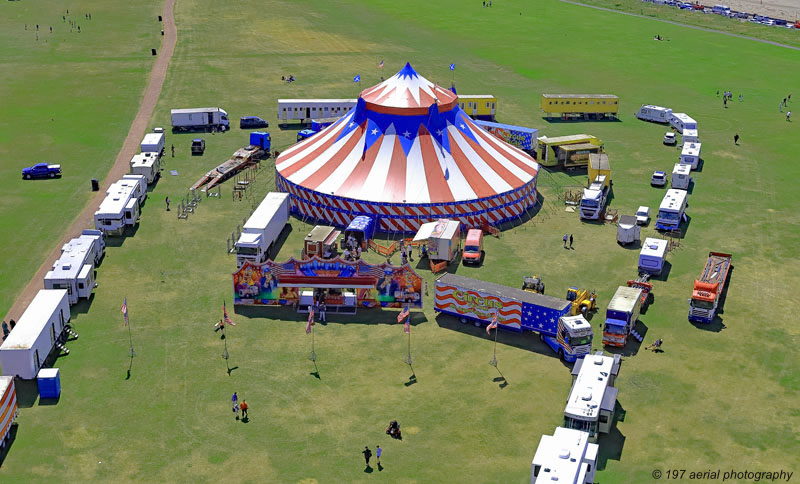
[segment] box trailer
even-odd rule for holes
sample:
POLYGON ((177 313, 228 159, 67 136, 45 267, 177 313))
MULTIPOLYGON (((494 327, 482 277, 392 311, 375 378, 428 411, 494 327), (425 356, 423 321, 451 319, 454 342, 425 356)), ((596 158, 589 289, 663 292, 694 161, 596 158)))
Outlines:
POLYGON ((636 216, 626 215, 621 215, 617 224, 617 243, 624 245, 640 241, 640 231, 641 227, 638 225, 636 216))
POLYGON ((474 123, 500 139, 527 152, 534 152, 536 148, 538 139, 538 130, 531 128, 480 120, 475 120, 474 123))
POLYGON ((288 222, 289 216, 289 193, 269 192, 244 225, 240 236, 235 245, 237 257, 237 269, 247 262, 258 265, 269 259, 273 250, 273 246, 288 222))
POLYGON ((497 107, 497 98, 493 95, 472 95, 467 94, 463 95, 458 95, 458 104, 462 110, 472 118, 478 120, 483 120, 494 121, 497 107))
POLYGON ((698 167, 701 155, 701 143, 688 143, 683 145, 680 157, 680 163, 688 165, 693 169, 697 169, 698 167))
POLYGON ((412 242, 421 242, 426 244, 429 259, 436 261, 445 261, 452 262, 461 250, 460 227, 460 222, 446 219, 439 219, 438 221, 422 224, 412 242))
POLYGON ((555 166, 561 163, 563 164, 567 154, 563 152, 563 148, 573 145, 581 145, 578 151, 585 150, 585 158, 587 161, 582 165, 586 166, 589 154, 593 152, 598 153, 603 153, 603 145, 602 141, 594 136, 585 134, 572 135, 555 137, 540 136, 537 141, 537 148, 538 154, 537 161, 544 166, 555 166))
POLYGON ((695 279, 692 296, 689 302, 689 321, 704 323, 712 323, 718 311, 721 298, 727 284, 728 275, 731 267, 732 254, 718 252, 709 252, 707 261, 699 279, 695 279))
POLYGON ((605 177, 605 183, 607 186, 611 184, 611 170, 608 155, 604 153, 593 153, 589 155, 588 176, 588 180, 594 180, 601 175, 605 177))
POLYGON ((298 120, 304 122, 319 118, 342 117, 355 107, 357 103, 357 99, 278 99, 277 112, 277 117, 279 121, 298 120))
POLYGON ((671 180, 671 188, 677 189, 688 190, 690 184, 692 180, 691 175, 691 167, 692 166, 680 163, 676 163, 673 168, 671 180))
POLYGON ((641 120, 660 123, 670 123, 672 116, 672 109, 653 105, 641 105, 635 116, 641 120))
POLYGON ((61 255, 44 277, 44 289, 67 289, 69 304, 74 306, 80 298, 89 298, 96 284, 94 271, 96 263, 102 258, 105 252, 102 235, 90 235, 84 234, 71 240, 62 247, 61 255))
POLYGON ((689 143, 699 143, 699 134, 697 129, 685 129, 682 134, 682 145, 689 143))
POLYGON ((671 188, 667 190, 659 208, 656 221, 656 230, 671 231, 678 230, 685 216, 685 212, 687 205, 687 200, 688 192, 685 190, 680 190, 671 188))
POLYGON ((366 251, 368 242, 374 235, 377 223, 376 218, 369 216, 362 215, 354 217, 346 228, 344 234, 346 247, 350 248, 354 245, 361 248, 366 251))
POLYGON ((599 219, 604 210, 606 204, 609 188, 605 175, 599 175, 588 188, 583 189, 583 193, 579 207, 579 214, 581 219, 595 220, 599 219))
POLYGON ((337 242, 341 234, 341 231, 332 226, 327 226, 317 225, 308 233, 304 240, 304 247, 301 255, 304 260, 315 256, 327 259, 333 258, 338 252, 338 246, 337 242))
POLYGON ((0 347, 0 364, 3 374, 29 380, 35 378, 46 359, 55 346, 57 340, 70 318, 70 313, 67 289, 43 289, 38 292, 19 319, 15 327, 0 347))
POLYGON ((684 113, 673 113, 670 119, 671 126, 681 133, 689 129, 696 130, 698 129, 697 122, 692 118, 688 115, 684 113))
POLYGON ((667 244, 667 240, 652 238, 646 238, 640 253, 638 261, 638 270, 643 273, 658 275, 662 272, 666 254, 667 244))
POLYGON ((591 326, 582 315, 570 316, 572 305, 570 301, 523 290, 499 285, 471 278, 446 273, 435 281, 434 311, 451 315, 458 318, 463 322, 471 321, 477 324, 488 324, 497 316, 498 327, 519 332, 528 331, 538 333, 541 339, 563 359, 570 362, 582 357, 590 351, 593 333, 591 326))
POLYGON ((593 484, 599 448, 598 444, 590 442, 589 434, 582 431, 558 427, 552 435, 543 435, 540 441, 532 461, 530 484, 551 484, 556 481, 560 484, 593 484))
POLYGON ((13 376, 0 376, 0 450, 5 448, 8 444, 11 426, 18 415, 18 411, 16 391, 13 376))
POLYGON ((620 369, 622 359, 620 355, 604 356, 601 350, 588 355, 576 364, 572 371, 573 377, 573 383, 564 412, 564 428, 576 430, 588 433, 590 441, 596 443, 599 433, 608 433, 614 424, 614 420, 618 390, 614 385, 620 369))
POLYGON ((165 135, 162 128, 155 128, 159 130, 145 135, 140 145, 141 151, 143 153, 154 153, 159 157, 164 155, 165 147, 165 135))
POLYGON ((177 131, 198 131, 215 130, 225 131, 229 129, 230 125, 227 111, 218 107, 211 107, 207 108, 172 109, 171 114, 172 128, 177 131))
POLYGON ((547 94, 543 93, 541 96, 541 110, 545 113, 545 117, 559 117, 564 118, 575 117, 583 119, 602 119, 608 117, 613 119, 617 117, 619 110, 619 97, 615 95, 605 94, 547 94))
POLYGON ((250 132, 249 141, 250 145, 255 146, 262 150, 266 152, 268 158, 271 147, 271 136, 269 132, 258 131, 250 132))
POLYGON ((603 332, 603 346, 625 347, 628 337, 634 329, 640 313, 642 305, 644 301, 643 294, 643 289, 639 287, 619 286, 607 307, 606 316, 603 332))
POLYGON ((133 156, 130 162, 129 174, 136 175, 140 175, 145 177, 147 184, 153 184, 160 176, 160 159, 162 158, 153 152, 143 152, 133 156))
POLYGON ((144 175, 125 175, 122 179, 112 184, 107 191, 107 195, 94 214, 95 228, 109 234, 121 235, 126 227, 133 226, 137 223, 140 213, 140 204, 147 196, 146 188, 147 184, 144 175))

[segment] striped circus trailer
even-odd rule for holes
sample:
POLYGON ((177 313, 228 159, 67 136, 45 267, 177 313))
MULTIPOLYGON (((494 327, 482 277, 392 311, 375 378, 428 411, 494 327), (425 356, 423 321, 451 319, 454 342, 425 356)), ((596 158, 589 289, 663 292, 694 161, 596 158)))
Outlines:
POLYGON ((10 432, 11 426, 17 416, 17 400, 14 382, 14 378, 10 376, 0 376, 0 449, 5 448, 10 432))
POLYGON ((541 339, 565 361, 572 362, 588 354, 591 348, 593 333, 591 326, 583 316, 570 316, 571 302, 566 300, 448 273, 437 279, 435 285, 434 308, 436 312, 444 313, 460 319, 464 323, 471 321, 478 325, 489 324, 497 314, 498 327, 518 332, 531 331, 538 333, 541 339))
POLYGON ((444 218, 459 221, 469 227, 496 226, 505 222, 523 220, 523 215, 537 204, 536 184, 539 166, 530 155, 483 130, 460 108, 455 94, 428 81, 407 64, 402 70, 384 82, 362 92, 354 109, 318 134, 284 150, 276 160, 276 189, 290 194, 290 208, 295 215, 310 222, 346 227, 354 217, 362 215, 376 218, 378 231, 415 233, 422 224, 444 218))

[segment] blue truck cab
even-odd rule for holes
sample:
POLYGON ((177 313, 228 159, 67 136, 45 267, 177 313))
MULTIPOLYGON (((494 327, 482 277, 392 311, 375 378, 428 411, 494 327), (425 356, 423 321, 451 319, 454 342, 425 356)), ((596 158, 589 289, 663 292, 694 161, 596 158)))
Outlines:
POLYGON ((62 173, 61 169, 61 165, 57 164, 39 163, 31 167, 22 168, 22 175, 23 179, 44 178, 51 178, 60 177, 62 173))
POLYGON ((298 142, 308 138, 317 133, 311 129, 305 129, 300 131, 299 131, 297 135, 297 140, 298 142))

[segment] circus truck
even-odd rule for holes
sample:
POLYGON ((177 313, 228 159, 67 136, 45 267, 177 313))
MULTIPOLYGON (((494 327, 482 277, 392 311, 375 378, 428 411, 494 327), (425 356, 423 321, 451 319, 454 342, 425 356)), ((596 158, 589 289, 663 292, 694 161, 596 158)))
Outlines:
POLYGON ((689 309, 688 318, 690 322, 711 323, 714 319, 717 312, 722 294, 726 287, 728 274, 731 267, 732 255, 718 252, 710 252, 700 278, 695 280, 691 298, 689 302, 689 309))
POLYGON ((538 141, 538 130, 531 128, 480 120, 475 120, 474 123, 500 139, 529 153, 535 153, 538 141))
POLYGON ((471 321, 478 325, 489 325, 497 317, 498 327, 518 332, 531 331, 539 334, 540 338, 565 361, 573 362, 589 353, 593 336, 591 325, 582 315, 570 316, 572 303, 566 300, 448 273, 436 279, 434 307, 435 311, 450 315, 460 319, 462 323, 471 321))

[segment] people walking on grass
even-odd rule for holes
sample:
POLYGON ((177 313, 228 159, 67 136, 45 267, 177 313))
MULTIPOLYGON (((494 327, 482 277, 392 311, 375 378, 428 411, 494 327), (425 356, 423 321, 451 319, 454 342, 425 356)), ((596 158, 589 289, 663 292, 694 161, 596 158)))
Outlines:
POLYGON ((7 321, 3 321, 2 324, 3 340, 5 340, 10 333, 10 331, 6 322, 7 321))
POLYGON ((366 445, 364 451, 362 451, 363 456, 364 455, 366 465, 369 469, 370 465, 370 460, 372 456, 372 452, 366 445))
POLYGON ((238 420, 239 420, 239 414, 240 408, 238 404, 239 403, 234 403, 233 406, 232 410, 235 415, 235 419, 238 420))
POLYGON ((321 302, 320 301, 319 308, 320 318, 323 323, 326 323, 326 306, 324 302, 325 301, 321 302))
POLYGON ((376 447, 376 457, 377 465, 380 469, 381 465, 381 461, 380 461, 382 453, 382 449, 378 444, 376 447))
POLYGON ((779 112, 782 112, 783 103, 781 103, 783 102, 779 103, 779 112))
POLYGON ((171 146, 171 153, 173 159, 175 156, 175 147, 173 143, 171 146))
POLYGON ((562 239, 563 241, 563 247, 566 248, 567 248, 568 234, 565 233, 562 239))
POLYGON ((738 145, 738 141, 740 138, 737 132, 734 136, 734 141, 736 145, 738 145))
POLYGON ((244 398, 240 406, 241 411, 242 415, 242 420, 248 418, 248 405, 244 398))
POLYGON ((725 97, 723 99, 723 105, 726 109, 727 107, 727 99, 729 98, 725 97))
POLYGON ((166 207, 166 211, 170 211, 170 205, 171 201, 169 197, 167 196, 165 199, 166 207))
POLYGON ((569 239, 569 248, 572 249, 573 247, 573 236, 574 235, 570 234, 569 239))
POLYGON ((791 111, 788 111, 786 114, 786 121, 790 121, 791 111))

